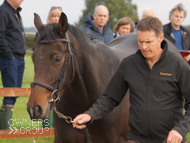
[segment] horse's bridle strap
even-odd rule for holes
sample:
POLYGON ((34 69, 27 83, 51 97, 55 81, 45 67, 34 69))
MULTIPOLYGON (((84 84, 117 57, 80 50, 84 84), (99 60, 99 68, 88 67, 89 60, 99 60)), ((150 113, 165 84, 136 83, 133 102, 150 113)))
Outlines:
POLYGON ((66 39, 58 39, 54 40, 42 40, 38 43, 43 44, 56 43, 61 42, 65 43, 69 43, 70 41, 66 39))
POLYGON ((53 91, 57 90, 56 89, 48 85, 35 81, 31 83, 31 87, 35 86, 33 85, 38 85, 47 89, 48 89, 53 92, 53 91))

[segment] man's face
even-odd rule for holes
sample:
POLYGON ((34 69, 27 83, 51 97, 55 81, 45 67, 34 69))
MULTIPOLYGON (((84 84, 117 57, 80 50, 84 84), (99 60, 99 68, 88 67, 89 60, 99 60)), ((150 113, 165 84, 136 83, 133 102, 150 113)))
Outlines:
POLYGON ((12 5, 13 9, 14 7, 15 9, 20 7, 22 2, 25 0, 8 0, 8 2, 12 5))
POLYGON ((170 20, 173 27, 174 25, 174 29, 176 27, 179 27, 182 23, 184 19, 184 11, 181 11, 178 10, 174 11, 174 13, 170 16, 170 20))
POLYGON ((161 55, 159 55, 160 53, 161 43, 163 39, 164 35, 163 33, 158 36, 158 37, 156 36, 154 31, 152 30, 150 31, 137 31, 138 41, 138 45, 139 43, 140 50, 143 56, 148 60, 153 60, 161 55))
POLYGON ((93 15, 94 22, 95 26, 99 29, 102 29, 107 22, 109 18, 108 11, 104 8, 98 8, 97 12, 94 14, 93 15))

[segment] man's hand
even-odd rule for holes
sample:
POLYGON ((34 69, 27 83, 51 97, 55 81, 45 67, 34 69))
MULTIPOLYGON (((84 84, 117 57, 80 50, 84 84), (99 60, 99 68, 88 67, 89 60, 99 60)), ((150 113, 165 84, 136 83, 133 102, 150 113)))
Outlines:
POLYGON ((81 114, 77 116, 76 117, 73 121, 77 123, 79 124, 77 124, 73 123, 73 128, 75 128, 82 129, 86 127, 86 125, 81 125, 88 122, 91 120, 91 116, 87 114, 81 114))
POLYGON ((190 59, 190 54, 184 57, 184 58, 187 63, 190 59))
POLYGON ((169 133, 168 137, 167 138, 167 143, 181 143, 181 142, 183 138, 181 134, 175 130, 171 130, 169 133))

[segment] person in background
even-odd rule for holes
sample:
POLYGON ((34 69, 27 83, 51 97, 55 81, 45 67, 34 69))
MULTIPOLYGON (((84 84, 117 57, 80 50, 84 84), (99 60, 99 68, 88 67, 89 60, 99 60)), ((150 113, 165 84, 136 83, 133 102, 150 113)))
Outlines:
MULTIPOLYGON (((181 25, 183 21, 187 14, 186 9, 185 11, 182 4, 179 4, 171 10, 169 14, 170 23, 167 24, 163 26, 164 30, 164 34, 165 38, 166 38, 174 44, 178 49, 179 50, 190 50, 190 30, 181 25)), ((190 62, 190 54, 183 58, 188 62, 189 64, 190 62)))
POLYGON ((144 18, 137 24, 137 34, 138 44, 140 49, 135 53, 123 59, 121 63, 110 81, 104 93, 92 106, 89 110, 77 116, 74 120, 73 127, 78 129, 82 129, 94 121, 102 118, 120 104, 128 89, 130 93, 129 99, 130 103, 129 114, 129 125, 131 129, 127 135, 128 143, 162 143, 164 140, 168 143, 185 143, 186 139, 185 138, 190 129, 190 67, 187 62, 186 62, 175 54, 168 50, 168 44, 164 37, 162 22, 158 18, 149 16, 149 17, 144 18), (183 115, 183 107, 187 111, 183 115), (183 103, 185 98, 185 104, 183 103))
POLYGON ((144 18, 148 16, 156 17, 156 16, 155 12, 151 9, 145 9, 142 14, 142 18, 144 18))
MULTIPOLYGON (((144 10, 142 14, 142 18, 141 19, 146 17, 149 16, 156 17, 156 15, 153 9, 148 8, 144 10)), ((137 27, 138 22, 135 22, 135 32, 137 32, 136 25, 137 27)))
MULTIPOLYGON (((58 23, 61 15, 62 9, 62 8, 58 6, 59 7, 53 6, 52 6, 49 11, 47 19, 47 24, 52 23, 58 23)), ((45 128, 52 128, 53 126, 53 110, 51 109, 50 108, 49 117, 43 121, 42 122, 42 127, 45 128)), ((38 37, 38 33, 37 31, 35 38, 36 39, 34 40, 35 42, 38 37)))
POLYGON ((52 6, 48 14, 47 20, 47 24, 52 23, 58 23, 59 21, 60 15, 61 17, 62 8, 60 7, 52 6))
MULTIPOLYGON (((1 75, 2 79, 3 87, 20 87, 22 86, 22 82, 24 70, 25 65, 24 58, 26 52, 25 43, 25 38, 24 29, 21 16, 20 13, 22 9, 21 7, 20 7, 23 1, 24 0, 5 0, 1 6, 0 7, 0 59, 1 75)), ((4 97, 0 112, 0 130, 4 130, 9 129, 10 125, 12 125, 12 115, 14 107, 17 97, 4 97)))
POLYGON ((85 27, 81 30, 89 36, 91 40, 96 39, 98 39, 104 42, 106 45, 114 38, 112 30, 108 28, 108 26, 107 22, 109 19, 109 12, 108 8, 103 5, 99 5, 96 7, 95 8, 93 16, 92 14, 87 15, 85 22, 85 27))
MULTIPOLYGON (((62 8, 58 6, 59 7, 53 6, 52 6, 49 11, 47 19, 47 24, 52 23, 58 23, 59 21, 60 15, 61 17, 62 8)), ((36 40, 38 36, 38 31, 35 36, 34 42, 35 40, 36 42, 36 40)))
POLYGON ((115 33, 115 37, 114 35, 115 38, 121 35, 134 32, 134 30, 135 26, 133 20, 132 22, 131 18, 127 17, 122 17, 124 18, 119 19, 116 25, 114 26, 113 30, 115 33))

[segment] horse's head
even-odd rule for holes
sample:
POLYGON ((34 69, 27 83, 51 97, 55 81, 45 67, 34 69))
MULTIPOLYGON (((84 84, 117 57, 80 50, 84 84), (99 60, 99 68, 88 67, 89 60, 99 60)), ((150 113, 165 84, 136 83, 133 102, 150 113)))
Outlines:
POLYGON ((34 78, 34 82, 31 83, 31 92, 29 100, 27 105, 27 109, 31 119, 44 119, 48 116, 51 103, 56 102, 59 98, 64 89, 70 85, 74 77, 74 65, 72 53, 72 50, 70 46, 70 40, 69 35, 67 32, 68 27, 68 23, 66 15, 62 13, 60 18, 59 23, 53 23, 45 25, 42 23, 40 17, 35 13, 34 23, 38 31, 38 37, 33 46, 33 51, 32 58, 34 65, 35 74, 34 78))

